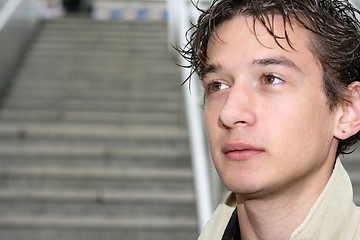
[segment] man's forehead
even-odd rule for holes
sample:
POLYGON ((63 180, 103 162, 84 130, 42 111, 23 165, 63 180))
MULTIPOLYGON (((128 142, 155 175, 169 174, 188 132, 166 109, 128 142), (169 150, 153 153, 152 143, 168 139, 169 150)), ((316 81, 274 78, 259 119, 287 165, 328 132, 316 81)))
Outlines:
POLYGON ((298 61, 300 56, 308 56, 311 54, 310 58, 315 58, 318 63, 317 57, 313 54, 310 38, 310 32, 295 22, 289 23, 284 22, 281 16, 275 16, 271 23, 273 25, 267 27, 259 20, 252 17, 239 16, 225 22, 217 28, 216 32, 213 37, 209 40, 207 51, 207 58, 206 63, 203 69, 203 76, 210 73, 217 72, 223 69, 222 62, 231 56, 234 57, 234 54, 226 55, 226 50, 231 52, 238 51, 242 53, 236 57, 244 63, 244 61, 253 66, 266 66, 273 65, 289 67, 301 73, 301 68, 298 61), (231 49, 227 48, 223 48, 228 43, 232 45, 231 49), (254 46, 254 42, 258 47, 252 48, 249 46, 254 46), (273 31, 273 35, 270 31, 273 31))
POLYGON ((301 44, 309 46, 308 44, 312 35, 311 33, 298 23, 298 21, 292 18, 284 18, 281 14, 269 15, 264 15, 263 21, 253 15, 249 15, 241 14, 233 18, 224 22, 217 27, 208 42, 224 42, 220 33, 223 27, 230 22, 237 18, 242 18, 247 21, 237 21, 239 27, 241 25, 245 25, 249 31, 253 33, 257 40, 266 47, 270 47, 279 46, 287 51, 292 51, 296 49, 293 44, 294 40, 299 34, 306 35, 306 41, 301 44))

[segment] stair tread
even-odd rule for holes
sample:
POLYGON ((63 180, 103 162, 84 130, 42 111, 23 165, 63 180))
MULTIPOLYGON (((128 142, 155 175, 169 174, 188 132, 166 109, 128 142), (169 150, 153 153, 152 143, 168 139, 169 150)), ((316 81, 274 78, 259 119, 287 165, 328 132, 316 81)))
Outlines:
POLYGON ((170 229, 196 229, 196 221, 192 218, 161 217, 154 217, 146 219, 142 218, 131 219, 131 218, 127 216, 122 218, 113 218, 105 217, 101 218, 91 217, 87 218, 81 217, 75 217, 61 216, 57 217, 55 216, 51 217, 47 216, 34 218, 30 216, 28 217, 24 216, 22 217, 15 216, 17 217, 0 217, 0 228, 8 226, 15 227, 15 226, 22 227, 33 227, 42 228, 46 227, 55 228, 113 228, 140 229, 159 229, 163 230, 170 229))
POLYGON ((18 166, 14 167, 8 167, 1 169, 0 174, 4 174, 8 176, 19 176, 25 175, 31 177, 55 177, 78 178, 90 177, 97 178, 122 179, 127 178, 138 179, 186 179, 191 178, 192 174, 191 169, 173 169, 169 168, 161 169, 151 169, 147 168, 143 169, 139 168, 115 168, 111 167, 103 168, 89 168, 83 167, 79 168, 75 168, 72 166, 66 167, 42 167, 36 166, 32 167, 25 167, 18 166))
POLYGON ((178 127, 155 127, 149 128, 148 126, 138 127, 125 127, 114 125, 103 125, 105 124, 93 125, 83 124, 45 123, 41 124, 37 123, 26 123, 22 124, 10 123, 2 123, 0 126, 0 134, 8 133, 19 134, 19 133, 29 135, 38 133, 38 134, 63 135, 70 135, 90 137, 95 136, 101 136, 110 138, 119 137, 137 138, 136 137, 155 139, 153 138, 178 138, 176 139, 187 137, 187 133, 185 129, 181 129, 178 127))

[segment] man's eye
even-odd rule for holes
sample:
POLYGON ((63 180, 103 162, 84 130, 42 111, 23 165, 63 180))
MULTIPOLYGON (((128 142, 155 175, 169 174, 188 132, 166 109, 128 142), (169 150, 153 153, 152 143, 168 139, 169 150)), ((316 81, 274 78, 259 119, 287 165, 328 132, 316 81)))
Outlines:
POLYGON ((215 81, 211 83, 210 84, 208 88, 208 92, 211 93, 217 92, 221 90, 226 89, 228 86, 225 84, 221 82, 215 81))
POLYGON ((279 84, 283 82, 284 81, 279 78, 271 74, 267 74, 269 75, 265 75, 263 79, 263 83, 266 84, 270 85, 271 84, 279 84))

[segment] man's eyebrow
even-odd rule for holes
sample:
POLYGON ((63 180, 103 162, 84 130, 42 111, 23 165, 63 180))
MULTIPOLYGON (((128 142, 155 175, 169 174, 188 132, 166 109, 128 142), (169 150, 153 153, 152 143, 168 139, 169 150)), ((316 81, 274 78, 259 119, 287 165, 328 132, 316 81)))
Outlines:
POLYGON ((204 78, 207 74, 214 73, 215 73, 221 69, 222 69, 221 65, 217 64, 213 65, 209 65, 205 67, 203 72, 203 76, 204 78))
POLYGON ((301 72, 301 70, 294 62, 289 59, 285 57, 275 57, 273 58, 269 58, 255 59, 252 63, 252 64, 257 65, 265 65, 263 66, 272 65, 280 65, 291 68, 297 71, 301 72))

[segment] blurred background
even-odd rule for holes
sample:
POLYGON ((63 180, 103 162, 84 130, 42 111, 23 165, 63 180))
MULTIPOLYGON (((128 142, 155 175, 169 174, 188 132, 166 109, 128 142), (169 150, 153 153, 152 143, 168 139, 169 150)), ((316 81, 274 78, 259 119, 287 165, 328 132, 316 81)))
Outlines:
MULTIPOLYGON (((202 91, 195 79, 181 88, 182 82, 188 74, 189 69, 181 69, 175 64, 187 64, 176 54, 171 45, 184 46, 184 34, 200 13, 186 0, 0 0, 0 223, 0 240, 43 240, 47 239, 78 240, 118 239, 163 240, 196 239, 199 231, 204 225, 226 191, 220 182, 210 160, 202 118, 202 91)), ((360 204, 360 154, 356 151, 343 160, 353 180, 356 202, 360 204)), ((198 3, 205 8, 210 2, 205 0, 198 3)))
POLYGON ((94 239, 195 239, 197 234, 197 224, 194 192, 180 72, 168 40, 167 5, 165 1, 138 1, 98 0, 94 1, 28 0, 2 0, 0 6, 0 79, 2 95, 0 113, 0 240, 27 239, 31 240, 52 239, 94 239))

